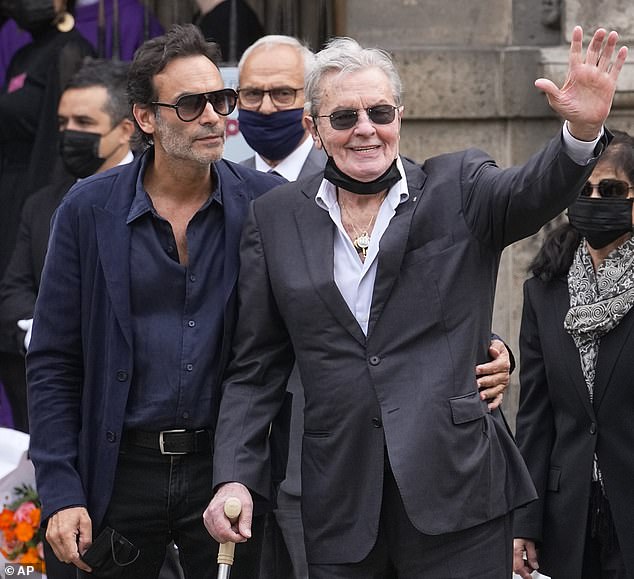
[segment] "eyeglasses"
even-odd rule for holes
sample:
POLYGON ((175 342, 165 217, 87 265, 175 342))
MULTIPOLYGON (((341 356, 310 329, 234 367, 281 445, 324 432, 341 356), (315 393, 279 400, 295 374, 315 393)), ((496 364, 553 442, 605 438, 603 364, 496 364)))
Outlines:
POLYGON ((184 122, 189 122, 193 121, 202 115, 205 109, 207 102, 211 104, 213 109, 218 115, 225 116, 229 115, 235 108, 238 97, 236 91, 230 88, 203 93, 182 96, 174 104, 158 102, 151 102, 152 105, 174 108, 179 119, 184 122))
POLYGON ((399 107, 391 105, 376 105, 376 106, 358 110, 350 109, 344 109, 336 111, 328 115, 317 115, 316 118, 323 118, 328 117, 332 128, 336 130, 346 130, 351 128, 357 123, 360 110, 365 110, 371 122, 380 125, 385 125, 389 124, 394 120, 396 111, 399 107))
POLYGON ((588 181, 584 184, 581 194, 584 197, 590 197, 596 188, 602 198, 627 198, 629 191, 634 188, 626 182, 621 180, 611 179, 603 179, 597 184, 593 184, 588 181))
POLYGON ((281 106, 287 106, 291 105, 295 102, 296 96, 298 91, 303 90, 303 87, 296 88, 288 87, 277 87, 266 90, 254 88, 241 88, 237 91, 242 104, 249 107, 258 107, 262 102, 264 95, 268 94, 274 105, 281 106))

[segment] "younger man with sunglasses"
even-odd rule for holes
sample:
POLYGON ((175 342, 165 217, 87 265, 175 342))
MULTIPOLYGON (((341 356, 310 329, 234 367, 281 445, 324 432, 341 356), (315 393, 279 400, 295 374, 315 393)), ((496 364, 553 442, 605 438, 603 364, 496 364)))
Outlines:
MULTIPOLYGON (((90 569, 80 558, 100 531, 109 526, 140 548, 139 556, 126 567, 124 578, 157 579, 168 542, 176 541, 186 579, 215 578, 217 548, 203 526, 202 513, 212 493, 211 450, 220 393, 220 379, 226 364, 234 328, 239 237, 249 201, 283 180, 222 160, 226 117, 234 109, 238 95, 225 87, 216 65, 217 53, 193 25, 177 26, 161 37, 150 40, 139 49, 129 72, 128 95, 135 121, 149 143, 149 149, 131 164, 79 182, 68 194, 55 215, 34 318, 33 335, 27 360, 31 432, 31 449, 49 540, 59 560, 75 563, 83 577, 90 569)), ((239 546, 232 577, 257 577, 258 541, 239 546)))

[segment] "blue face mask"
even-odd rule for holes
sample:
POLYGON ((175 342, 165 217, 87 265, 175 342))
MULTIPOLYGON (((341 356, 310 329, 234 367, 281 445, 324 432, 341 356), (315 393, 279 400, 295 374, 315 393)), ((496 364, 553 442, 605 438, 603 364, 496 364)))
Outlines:
POLYGON ((303 108, 278 111, 271 114, 263 114, 258 112, 240 109, 238 118, 239 122, 239 128, 249 146, 264 158, 275 161, 280 161, 294 151, 304 137, 305 131, 302 125, 303 108))

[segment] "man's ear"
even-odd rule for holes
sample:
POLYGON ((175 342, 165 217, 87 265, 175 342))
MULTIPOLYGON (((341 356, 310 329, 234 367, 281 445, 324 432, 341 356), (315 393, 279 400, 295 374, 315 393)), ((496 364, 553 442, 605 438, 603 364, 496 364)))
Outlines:
POLYGON ((126 118, 121 123, 123 139, 124 142, 128 143, 134 134, 136 129, 135 123, 131 120, 126 118))
POLYGON ((319 149, 322 149, 322 143, 313 117, 309 115, 304 115, 303 119, 303 123, 305 127, 309 132, 314 142, 314 146, 319 149))
POLYGON ((132 108, 132 112, 135 119, 141 130, 145 133, 151 135, 155 132, 155 123, 156 115, 153 106, 146 106, 135 103, 132 108))

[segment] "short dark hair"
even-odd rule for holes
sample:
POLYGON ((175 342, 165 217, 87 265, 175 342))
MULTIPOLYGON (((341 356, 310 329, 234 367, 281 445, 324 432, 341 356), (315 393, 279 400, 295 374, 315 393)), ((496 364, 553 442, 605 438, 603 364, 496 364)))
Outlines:
POLYGON ((71 78, 63 90, 96 87, 104 87, 107 92, 107 98, 104 109, 110 118, 113 127, 126 118, 131 119, 132 117, 127 95, 127 77, 130 63, 87 57, 82 62, 82 66, 71 78))
POLYGON ((206 41, 199 28, 191 23, 182 25, 174 25, 164 34, 144 42, 136 51, 128 75, 128 96, 130 104, 149 105, 158 98, 153 80, 171 61, 178 58, 201 55, 207 57, 215 66, 220 60, 220 51, 216 43, 206 41))

